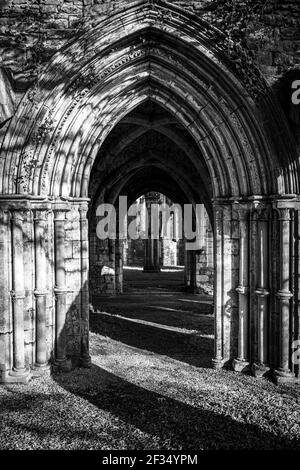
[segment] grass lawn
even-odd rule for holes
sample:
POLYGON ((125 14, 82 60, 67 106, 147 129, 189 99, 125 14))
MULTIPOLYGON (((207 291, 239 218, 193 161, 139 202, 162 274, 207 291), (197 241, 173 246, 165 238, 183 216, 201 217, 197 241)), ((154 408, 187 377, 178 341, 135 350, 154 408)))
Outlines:
POLYGON ((155 285, 150 287, 148 278, 135 271, 131 287, 127 278, 127 293, 117 297, 94 299, 95 313, 91 315, 91 331, 90 342, 93 365, 91 369, 77 369, 69 373, 34 379, 27 385, 8 385, 0 387, 0 449, 133 450, 269 449, 300 449, 300 387, 278 386, 267 380, 223 370, 217 371, 212 369, 214 321, 210 297, 187 294, 179 290, 182 280, 177 273, 172 277, 157 276, 155 285))
POLYGON ((27 385, 12 385, 0 387, 1 416, 0 427, 0 449, 100 449, 104 450, 127 449, 194 449, 300 449, 300 387, 277 386, 266 380, 258 380, 250 376, 198 367, 182 360, 131 346, 92 332, 91 337, 91 349, 94 364, 90 370, 80 369, 67 374, 60 374, 51 377, 34 379, 27 385))

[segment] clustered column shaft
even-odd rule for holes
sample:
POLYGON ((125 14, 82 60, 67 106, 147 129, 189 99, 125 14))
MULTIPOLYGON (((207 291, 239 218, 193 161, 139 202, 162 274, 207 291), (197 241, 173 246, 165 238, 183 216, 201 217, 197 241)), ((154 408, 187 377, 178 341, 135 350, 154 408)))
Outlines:
POLYGON ((290 345, 290 301, 293 295, 290 290, 290 209, 280 209, 279 212, 280 234, 280 289, 277 294, 279 302, 280 324, 280 334, 279 349, 280 353, 279 360, 279 367, 275 374, 278 382, 287 380, 293 375, 290 369, 290 356, 291 352, 290 345))
POLYGON ((89 262, 88 257, 88 233, 87 206, 81 206, 79 210, 80 212, 80 223, 81 245, 81 330, 81 365, 84 367, 90 367, 91 363, 91 358, 89 352, 89 300, 88 277, 88 267, 89 262))
POLYGON ((247 216, 247 212, 241 210, 239 214, 239 233, 240 237, 239 256, 239 285, 237 289, 238 294, 239 314, 238 346, 238 358, 234 362, 233 366, 236 371, 241 371, 249 365, 249 342, 248 338, 249 330, 249 284, 249 229, 247 216))
POLYGON ((222 329, 223 321, 223 274, 222 276, 223 268, 223 211, 221 207, 215 207, 215 250, 214 254, 215 260, 215 285, 214 294, 215 316, 215 355, 213 361, 213 366, 217 369, 223 366, 223 327, 222 329))
POLYGON ((35 368, 42 369, 48 368, 47 347, 47 327, 46 323, 47 301, 47 271, 46 248, 45 234, 47 219, 47 211, 43 210, 36 210, 35 213, 34 223, 35 243, 35 271, 36 287, 34 292, 36 300, 36 357, 35 368))
POLYGON ((252 370, 255 376, 262 376, 269 370, 268 361, 268 325, 269 321, 268 314, 268 297, 270 294, 268 287, 269 282, 268 275, 269 252, 268 247, 268 218, 263 209, 261 213, 258 211, 256 220, 257 224, 257 281, 255 293, 257 297, 257 313, 256 317, 257 331, 257 355, 256 362, 253 366, 252 370))
POLYGON ((66 334, 65 330, 66 316, 66 297, 67 293, 66 282, 65 259, 65 210, 54 210, 54 231, 55 253, 55 286, 54 290, 56 298, 56 311, 55 352, 55 363, 61 370, 70 370, 71 366, 70 361, 67 360, 66 353, 66 334))
POLYGON ((13 369, 10 373, 11 377, 19 381, 27 380, 29 376, 29 371, 26 367, 25 362, 24 331, 24 300, 25 296, 24 285, 24 271, 23 248, 23 228, 22 228, 24 219, 22 211, 14 210, 16 211, 12 211, 12 266, 12 299, 13 331, 13 369))

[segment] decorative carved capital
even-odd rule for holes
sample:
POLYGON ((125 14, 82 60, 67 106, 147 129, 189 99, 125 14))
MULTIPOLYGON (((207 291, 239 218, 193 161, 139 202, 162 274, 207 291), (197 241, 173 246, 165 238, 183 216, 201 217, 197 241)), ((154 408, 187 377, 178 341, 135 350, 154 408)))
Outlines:
POLYGON ((233 202, 232 208, 233 214, 237 216, 235 218, 239 220, 241 222, 246 222, 248 221, 251 208, 249 205, 240 203, 239 202, 235 202, 234 204, 233 202))
POLYGON ((22 210, 10 210, 11 218, 11 219, 15 224, 19 223, 23 223, 24 219, 24 211, 22 210))
POLYGON ((38 223, 46 223, 49 211, 45 209, 34 209, 33 213, 34 215, 34 221, 38 223))
POLYGON ((271 216, 272 207, 271 204, 267 203, 264 201, 253 201, 252 206, 252 218, 256 220, 269 220, 271 216))
POLYGON ((275 209, 278 215, 278 220, 281 221, 290 221, 291 219, 291 210, 288 208, 277 208, 275 209))
POLYGON ((89 209, 88 204, 81 204, 78 209, 80 216, 80 221, 85 221, 87 220, 87 216, 88 210, 89 209))
POLYGON ((218 220, 223 220, 224 212, 224 205, 216 203, 214 203, 214 208, 216 222, 218 220))
POLYGON ((67 210, 63 209, 55 209, 53 210, 54 216, 54 222, 58 222, 65 221, 66 219, 66 214, 67 210))

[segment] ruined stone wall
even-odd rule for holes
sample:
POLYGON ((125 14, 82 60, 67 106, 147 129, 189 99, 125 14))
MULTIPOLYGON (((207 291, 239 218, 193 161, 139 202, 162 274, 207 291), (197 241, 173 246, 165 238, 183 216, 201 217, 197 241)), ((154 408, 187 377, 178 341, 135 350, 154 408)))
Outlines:
MULTIPOLYGON (((252 78, 254 88, 257 81, 252 72, 252 60, 277 95, 296 140, 300 147, 300 118, 299 107, 291 105, 291 83, 300 76, 300 4, 298 0, 286 0, 282 1, 272 0, 249 0, 237 2, 233 0, 200 0, 196 1, 178 1, 170 2, 190 11, 224 32, 230 58, 236 65, 237 69, 245 69, 252 78), (248 50, 249 57, 244 56, 243 50, 248 50)), ((81 33, 91 29, 102 19, 108 18, 114 12, 127 6, 131 2, 119 0, 0 0, 0 142, 5 130, 5 123, 13 114, 24 93, 32 84, 37 83, 43 67, 55 53, 81 33)))
MULTIPOLYGON (((233 0, 196 0, 194 1, 175 1, 171 2, 195 14, 224 32, 230 58, 238 69, 245 69, 255 88, 257 80, 253 74, 252 62, 256 65, 267 82, 275 92, 286 116, 291 131, 300 149, 300 106, 296 106, 291 103, 292 85, 293 81, 300 78, 300 4, 298 0, 249 0, 237 2, 233 0), (245 50, 250 54, 246 59, 245 50)), ((0 0, 0 146, 9 122, 25 92, 32 84, 37 84, 43 68, 54 54, 80 34, 91 29, 102 19, 106 19, 114 12, 128 6, 131 2, 119 0, 0 0)))
MULTIPOLYGON (((132 2, 118 0, 0 0, 0 50, 1 64, 12 72, 20 89, 37 76, 40 66, 48 61, 51 56, 79 33, 89 29, 102 18, 106 18, 115 11, 132 2)), ((275 0, 251 0, 235 2, 231 0, 226 1, 204 0, 192 1, 175 1, 171 2, 189 10, 223 31, 234 44, 244 46, 250 50, 256 63, 269 83, 274 85, 290 68, 300 67, 300 8, 298 0, 279 1, 275 0)))

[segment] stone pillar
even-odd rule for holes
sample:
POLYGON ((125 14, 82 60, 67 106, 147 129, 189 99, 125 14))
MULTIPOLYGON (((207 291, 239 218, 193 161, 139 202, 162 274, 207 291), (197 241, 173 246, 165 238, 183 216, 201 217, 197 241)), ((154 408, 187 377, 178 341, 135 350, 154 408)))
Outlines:
POLYGON ((234 254, 235 249, 234 242, 232 238, 233 212, 232 203, 230 202, 223 205, 223 246, 222 269, 222 273, 223 277, 222 281, 223 291, 222 295, 223 315, 223 362, 231 360, 236 351, 233 350, 234 346, 233 341, 234 331, 238 329, 238 306, 236 289, 239 282, 238 275, 239 265, 235 265, 234 254))
POLYGON ((66 210, 58 209, 54 209, 54 232, 55 254, 55 286, 54 291, 56 298, 56 311, 55 352, 55 369, 66 371, 71 370, 71 361, 68 360, 66 356, 66 330, 65 332, 66 324, 66 298, 67 294, 66 281, 65 258, 65 228, 66 210))
POLYGON ((89 352, 89 297, 88 274, 89 264, 88 243, 88 222, 87 217, 88 205, 81 205, 79 209, 80 215, 80 225, 81 247, 81 365, 87 368, 91 367, 91 358, 89 352))
MULTIPOLYGON (((295 298, 295 333, 294 340, 300 341, 300 209, 295 212, 295 217, 296 221, 295 226, 295 281, 295 298)), ((296 374, 299 381, 300 377, 300 366, 298 363, 296 366, 296 374)))
POLYGON ((46 247, 46 235, 45 231, 46 229, 48 212, 45 210, 35 210, 34 217, 35 254, 35 289, 34 293, 36 301, 36 358, 34 368, 40 370, 49 370, 49 367, 47 355, 47 324, 46 320, 47 308, 47 270, 46 247))
MULTIPOLYGON (((153 239, 152 234, 154 230, 154 221, 159 225, 159 211, 158 204, 159 206, 159 200, 155 200, 154 196, 148 195, 150 196, 146 196, 146 207, 148 215, 148 237, 145 241, 145 256, 144 271, 149 273, 153 272, 160 272, 161 269, 160 264, 160 239, 153 239), (154 214, 152 207, 153 205, 157 205, 157 213, 154 214), (152 214, 156 218, 153 220, 152 214)), ((159 231, 159 226, 158 227, 158 233, 159 231)))
POLYGON ((275 373, 276 383, 282 383, 289 382, 294 380, 294 375, 290 369, 290 357, 291 353, 290 342, 290 301, 293 295, 290 290, 290 224, 291 220, 290 213, 290 209, 278 209, 280 228, 280 289, 277 294, 279 304, 280 320, 279 329, 280 327, 279 356, 279 367, 275 373))
POLYGON ((25 296, 24 283, 24 270, 23 247, 23 211, 13 210, 12 213, 12 290, 11 294, 12 298, 13 330, 13 368, 9 375, 8 382, 28 382, 30 375, 30 370, 26 367, 25 362, 24 335, 24 300, 25 296))
POLYGON ((255 290, 255 293, 257 297, 257 319, 256 323, 257 327, 257 355, 256 362, 253 364, 252 369, 253 374, 257 377, 262 377, 265 373, 269 371, 268 360, 268 335, 269 313, 268 297, 270 294, 268 287, 269 287, 268 271, 269 261, 269 245, 268 241, 269 235, 269 223, 270 217, 268 209, 264 209, 258 213, 257 226, 257 286, 255 290))
POLYGON ((214 294, 215 322, 215 353, 213 361, 213 367, 216 369, 220 369, 223 365, 224 361, 223 356, 223 210, 222 206, 215 206, 214 210, 215 214, 215 227, 214 234, 215 240, 214 247, 215 245, 214 256, 215 271, 214 294))
POLYGON ((239 285, 236 290, 238 293, 238 319, 239 323, 238 334, 238 357, 233 362, 233 366, 234 370, 240 372, 249 366, 249 341, 248 337, 249 333, 249 273, 249 233, 248 210, 241 209, 238 211, 239 217, 239 285))
POLYGON ((191 288, 191 276, 190 257, 190 253, 186 248, 186 240, 184 240, 184 245, 183 243, 184 249, 184 277, 185 287, 187 291, 191 288))
POLYGON ((0 257, 1 261, 0 282, 0 309, 1 313, 0 318, 0 382, 6 382, 9 375, 9 373, 13 366, 12 361, 11 347, 13 334, 13 330, 11 310, 11 298, 10 291, 11 287, 10 282, 11 275, 10 268, 10 243, 11 239, 10 220, 10 212, 6 209, 1 208, 0 213, 0 257))

